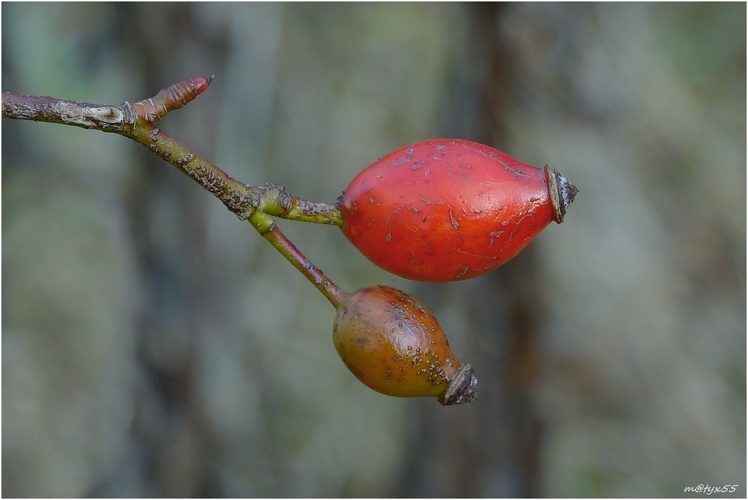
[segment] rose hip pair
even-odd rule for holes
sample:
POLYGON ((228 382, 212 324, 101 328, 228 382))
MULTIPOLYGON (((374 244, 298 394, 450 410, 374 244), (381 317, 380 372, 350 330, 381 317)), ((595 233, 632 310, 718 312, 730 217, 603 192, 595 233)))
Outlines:
POLYGON ((425 281, 446 281, 470 279, 506 263, 552 221, 560 223, 578 190, 550 167, 535 168, 481 144, 455 139, 429 140, 396 150, 368 166, 348 185, 335 206, 313 203, 291 196, 279 185, 247 186, 196 155, 153 125, 168 112, 182 107, 207 88, 213 77, 193 77, 164 89, 152 98, 119 106, 104 106, 3 92, 3 117, 57 122, 118 133, 140 143, 188 175, 223 202, 229 210, 250 223, 335 306, 337 313, 333 328, 334 346, 347 367, 366 385, 382 393, 401 397, 433 396, 446 406, 472 401, 477 383, 470 365, 459 363, 434 315, 419 301, 400 291, 384 286, 368 287, 351 294, 344 292, 294 246, 273 221, 272 215, 310 222, 339 224, 345 235, 365 256, 384 269, 409 279, 425 281))
MULTIPOLYGON (((362 171, 348 186, 337 201, 343 218, 342 229, 347 238, 368 258, 383 269, 406 278, 423 281, 452 281, 476 277, 505 263, 517 254, 552 221, 561 223, 578 190, 548 165, 543 169, 526 164, 484 145, 458 139, 442 139, 422 142, 401 148, 381 158, 362 171)), ((445 405, 469 402, 474 398, 477 383, 470 365, 462 365, 453 354, 446 337, 433 314, 421 303, 403 292, 386 287, 370 287, 346 296, 337 308, 333 339, 339 355, 351 372, 372 389, 393 396, 435 396, 445 405)))

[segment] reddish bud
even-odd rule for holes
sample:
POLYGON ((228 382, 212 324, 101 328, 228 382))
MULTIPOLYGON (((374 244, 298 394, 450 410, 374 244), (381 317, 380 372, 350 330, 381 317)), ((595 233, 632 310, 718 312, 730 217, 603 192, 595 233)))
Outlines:
POLYGON ((186 79, 161 90, 156 96, 134 103, 133 107, 139 117, 151 123, 155 123, 162 118, 169 112, 178 109, 182 107, 194 99, 205 90, 206 90, 212 81, 213 76, 199 76, 186 79))

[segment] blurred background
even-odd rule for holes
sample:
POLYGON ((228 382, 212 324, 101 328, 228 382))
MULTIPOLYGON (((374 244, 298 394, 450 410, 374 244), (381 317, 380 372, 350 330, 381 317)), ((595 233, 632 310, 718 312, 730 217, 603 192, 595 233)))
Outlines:
POLYGON ((359 170, 391 150, 428 138, 457 137, 483 142, 533 165, 553 164, 581 190, 562 225, 553 224, 510 264, 479 278, 457 283, 425 284, 399 279, 372 266, 334 227, 279 221, 280 226, 305 254, 347 291, 382 283, 405 290, 426 303, 439 318, 458 357, 476 367, 480 399, 462 407, 442 407, 433 399, 392 399, 364 388, 344 367, 331 344, 333 310, 321 295, 256 233, 188 178, 135 143, 115 135, 56 125, 2 120, 2 495, 7 496, 226 496, 230 497, 449 496, 684 496, 684 487, 738 485, 733 496, 746 496, 746 5, 741 3, 635 4, 306 4, 2 3, 2 90, 100 103, 134 102, 188 76, 216 74, 210 89, 185 108, 168 115, 158 126, 246 184, 279 183, 299 197, 332 203, 359 170))

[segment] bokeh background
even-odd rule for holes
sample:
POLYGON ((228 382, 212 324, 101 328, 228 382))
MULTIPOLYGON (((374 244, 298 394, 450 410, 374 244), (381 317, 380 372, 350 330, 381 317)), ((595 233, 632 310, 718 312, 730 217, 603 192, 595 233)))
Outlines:
POLYGON ((411 292, 436 312, 459 358, 474 365, 480 384, 479 400, 462 407, 442 408, 435 400, 386 398, 360 385, 339 360, 330 340, 334 312, 325 299, 252 230, 192 181, 138 145, 118 136, 64 126, 2 120, 2 495, 6 496, 378 496, 684 496, 684 487, 738 485, 733 496, 746 496, 746 7, 744 3, 588 4, 260 4, 2 3, 2 90, 102 103, 134 102, 188 76, 216 74, 214 82, 196 101, 160 121, 160 127, 243 182, 273 182, 306 199, 333 202, 357 171, 396 147, 434 137, 460 137, 486 143, 535 165, 553 164, 581 189, 562 226, 552 225, 510 264, 472 281, 427 285, 397 278, 372 266, 334 227, 279 221, 283 231, 345 290, 384 283, 411 292))

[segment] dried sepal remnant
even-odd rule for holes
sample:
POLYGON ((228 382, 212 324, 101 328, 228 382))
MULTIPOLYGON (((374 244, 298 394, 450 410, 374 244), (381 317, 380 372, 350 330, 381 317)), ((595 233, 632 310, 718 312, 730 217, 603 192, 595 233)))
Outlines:
POLYGON ((477 381, 471 364, 464 364, 457 372, 451 380, 447 389, 438 399, 441 404, 447 406, 466 403, 473 401, 476 397, 477 381))
POLYGON ((162 89, 156 96, 136 102, 132 106, 135 111, 137 116, 151 123, 155 123, 162 118, 169 112, 178 109, 182 107, 191 101, 206 89, 210 84, 213 77, 198 76, 200 77, 191 77, 162 89))
POLYGON ((465 403, 474 399, 477 382, 469 365, 463 365, 452 352, 448 341, 436 318, 420 301, 401 291, 386 286, 374 286, 346 295, 337 307, 337 313, 333 328, 333 341, 338 354, 352 373, 367 386, 386 395, 402 397, 436 397, 444 405, 465 403))
POLYGON ((560 222, 578 190, 554 170, 538 168, 524 163, 485 145, 457 139, 440 139, 422 142, 401 148, 381 158, 362 171, 346 188, 337 201, 343 220, 342 230, 347 238, 370 260, 384 269, 406 278, 424 281, 452 281, 472 278, 504 264, 518 253, 552 221, 560 222))
POLYGON ((574 200, 579 190, 562 175, 555 170, 552 166, 546 164, 545 169, 547 177, 551 201, 554 211, 554 220, 559 224, 563 222, 567 210, 569 206, 574 200))

